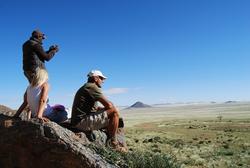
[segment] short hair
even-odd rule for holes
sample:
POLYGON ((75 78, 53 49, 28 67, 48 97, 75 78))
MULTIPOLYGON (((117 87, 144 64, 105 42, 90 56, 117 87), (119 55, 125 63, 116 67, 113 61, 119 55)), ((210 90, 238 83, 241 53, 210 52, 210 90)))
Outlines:
POLYGON ((41 31, 37 29, 38 30, 34 30, 32 33, 32 37, 36 38, 43 37, 41 38, 45 39, 45 34, 41 32, 41 31))
POLYGON ((88 83, 94 83, 95 79, 94 81, 94 76, 88 77, 88 81, 87 79, 88 83))
POLYGON ((32 86, 39 86, 48 81, 48 74, 46 70, 42 68, 37 68, 35 74, 31 83, 32 86))

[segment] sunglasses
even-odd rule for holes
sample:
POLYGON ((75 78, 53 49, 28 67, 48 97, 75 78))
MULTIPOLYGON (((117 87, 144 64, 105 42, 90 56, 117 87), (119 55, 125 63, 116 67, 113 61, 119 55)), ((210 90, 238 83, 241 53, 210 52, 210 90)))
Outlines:
POLYGON ((99 79, 104 80, 104 78, 100 76, 99 77, 98 75, 99 79))

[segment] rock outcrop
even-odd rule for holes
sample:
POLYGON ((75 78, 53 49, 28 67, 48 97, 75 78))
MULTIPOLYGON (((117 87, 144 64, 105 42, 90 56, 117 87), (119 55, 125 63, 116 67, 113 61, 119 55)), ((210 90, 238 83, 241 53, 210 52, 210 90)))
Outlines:
POLYGON ((53 122, 43 123, 36 119, 32 119, 28 121, 13 118, 9 116, 0 113, 0 167, 3 168, 15 167, 22 168, 37 167, 35 168, 43 167, 50 168, 54 167, 67 168, 71 167, 84 168, 97 168, 116 167, 110 164, 88 147, 90 143, 88 139, 82 132, 81 136, 77 136, 74 132, 64 128, 57 124, 53 122))

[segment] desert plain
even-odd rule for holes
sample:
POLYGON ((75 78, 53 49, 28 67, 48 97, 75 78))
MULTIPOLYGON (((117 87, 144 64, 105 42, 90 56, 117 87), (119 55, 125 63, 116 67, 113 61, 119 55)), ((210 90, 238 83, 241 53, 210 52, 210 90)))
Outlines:
POLYGON ((250 102, 239 102, 229 101, 227 102, 219 103, 213 102, 205 103, 169 104, 155 105, 151 107, 143 108, 125 108, 120 110, 121 115, 124 119, 126 128, 126 138, 129 150, 147 151, 155 154, 160 153, 165 153, 170 155, 179 163, 180 167, 195 168, 228 168, 235 167, 250 168, 250 102))

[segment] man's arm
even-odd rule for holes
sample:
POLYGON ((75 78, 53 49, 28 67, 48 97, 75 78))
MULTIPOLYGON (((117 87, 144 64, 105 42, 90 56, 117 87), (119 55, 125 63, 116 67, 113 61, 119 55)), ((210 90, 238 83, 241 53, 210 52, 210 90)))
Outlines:
POLYGON ((53 57, 58 50, 58 47, 52 48, 50 48, 50 50, 46 52, 44 50, 42 46, 38 44, 34 46, 35 51, 38 56, 40 60, 44 61, 44 60, 48 61, 53 58, 53 57))
POLYGON ((22 104, 18 109, 16 113, 13 117, 19 117, 19 116, 27 106, 28 105, 27 100, 27 93, 25 92, 23 99, 23 103, 22 104))
POLYGON ((103 105, 105 110, 107 111, 111 111, 116 109, 114 105, 103 96, 102 95, 99 99, 98 97, 98 101, 103 105))

